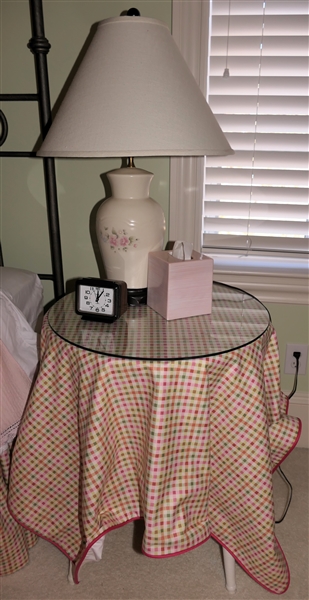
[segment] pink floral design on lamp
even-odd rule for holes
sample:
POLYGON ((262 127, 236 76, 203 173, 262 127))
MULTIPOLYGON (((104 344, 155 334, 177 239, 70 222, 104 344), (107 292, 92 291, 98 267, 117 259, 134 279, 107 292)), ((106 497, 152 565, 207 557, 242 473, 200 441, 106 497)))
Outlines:
POLYGON ((116 253, 116 249, 127 251, 128 247, 131 246, 135 249, 137 246, 138 239, 133 236, 128 236, 127 231, 123 229, 117 230, 113 227, 110 234, 109 232, 109 228, 105 226, 104 232, 100 231, 100 236, 102 241, 109 244, 111 249, 113 249, 116 253))
POLYGON ((163 210, 159 203, 149 197, 149 188, 153 173, 132 166, 111 171, 106 175, 110 183, 112 195, 104 200, 98 209, 96 217, 96 227, 99 247, 103 263, 104 271, 108 279, 120 280, 127 283, 129 301, 133 304, 146 302, 148 267, 148 253, 161 250, 163 246, 165 227, 165 219, 163 210))

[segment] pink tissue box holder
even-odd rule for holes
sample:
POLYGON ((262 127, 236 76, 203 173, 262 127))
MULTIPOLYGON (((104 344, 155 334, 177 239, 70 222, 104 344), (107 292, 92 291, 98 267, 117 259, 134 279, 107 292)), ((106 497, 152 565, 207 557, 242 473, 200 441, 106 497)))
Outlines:
POLYGON ((213 263, 213 259, 193 250, 191 260, 180 260, 174 257, 167 251, 149 252, 148 259, 148 279, 147 304, 167 320, 170 320, 211 313, 212 305, 213 263))

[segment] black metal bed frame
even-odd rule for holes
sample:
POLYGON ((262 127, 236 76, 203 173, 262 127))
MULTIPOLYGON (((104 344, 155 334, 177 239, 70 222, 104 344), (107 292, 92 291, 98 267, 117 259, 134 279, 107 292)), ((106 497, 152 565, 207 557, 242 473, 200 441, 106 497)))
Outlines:
MULTIPOLYGON (((42 0, 29 0, 29 4, 32 36, 28 44, 28 48, 34 54, 37 94, 0 94, 0 101, 34 101, 38 103, 41 136, 44 140, 51 123, 51 111, 47 59, 47 55, 51 46, 45 36, 42 0)), ((64 295, 63 263, 62 258, 57 191, 54 158, 40 158, 43 162, 45 188, 50 247, 52 270, 52 274, 39 274, 40 279, 53 281, 55 300, 64 295)), ((4 144, 8 134, 8 123, 4 114, 0 109, 0 120, 2 127, 0 139, 0 147, 4 144)), ((36 157, 36 152, 0 151, 0 157, 36 157)))

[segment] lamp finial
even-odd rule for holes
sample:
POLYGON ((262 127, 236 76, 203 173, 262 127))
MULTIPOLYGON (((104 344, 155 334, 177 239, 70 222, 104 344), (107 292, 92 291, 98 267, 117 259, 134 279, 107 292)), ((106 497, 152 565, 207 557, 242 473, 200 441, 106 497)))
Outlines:
POLYGON ((140 16, 140 11, 138 9, 134 8, 130 8, 127 12, 127 16, 140 16))

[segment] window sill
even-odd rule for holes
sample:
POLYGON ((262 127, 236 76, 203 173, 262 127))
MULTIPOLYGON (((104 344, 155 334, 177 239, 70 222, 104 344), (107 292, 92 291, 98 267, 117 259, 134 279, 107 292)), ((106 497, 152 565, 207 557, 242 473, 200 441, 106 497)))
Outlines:
POLYGON ((263 257, 250 257, 221 255, 217 255, 206 253, 214 258, 214 279, 221 282, 241 288, 258 297, 262 302, 266 302, 286 304, 308 305, 309 296, 308 279, 308 262, 305 260, 276 257, 275 259, 263 257))

